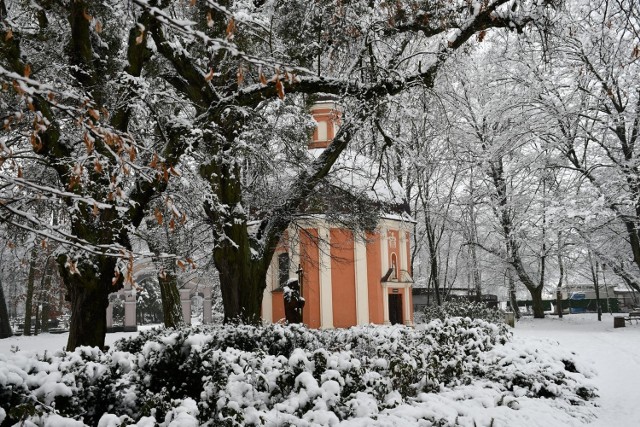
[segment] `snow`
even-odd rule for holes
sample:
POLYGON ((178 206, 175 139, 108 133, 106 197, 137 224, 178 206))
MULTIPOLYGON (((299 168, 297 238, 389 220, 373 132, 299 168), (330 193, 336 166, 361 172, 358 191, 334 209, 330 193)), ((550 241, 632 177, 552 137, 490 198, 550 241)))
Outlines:
POLYGON ((597 414, 598 418, 590 425, 596 427, 630 427, 640 425, 640 405, 638 405, 638 385, 640 385, 640 325, 634 324, 621 328, 613 329, 613 318, 615 314, 603 314, 602 322, 598 322, 595 314, 569 314, 561 319, 554 317, 539 319, 525 318, 518 322, 514 331, 515 336, 545 345, 556 342, 561 346, 578 354, 584 362, 590 364, 597 373, 592 380, 600 396, 596 401, 599 406, 597 414))
MULTIPOLYGON (((602 426, 631 427, 640 423, 640 408, 637 404, 637 387, 640 382, 640 325, 633 324, 623 328, 613 329, 613 315, 603 314, 603 322, 597 322, 596 314, 572 314, 560 319, 553 317, 542 319, 523 318, 516 325, 512 342, 494 348, 482 356, 487 364, 496 361, 506 367, 505 372, 512 370, 530 378, 537 374, 529 367, 547 365, 550 371, 557 369, 558 361, 573 353, 579 371, 586 374, 588 383, 596 388, 599 396, 595 401, 596 406, 582 405, 574 406, 562 399, 531 398, 514 388, 514 395, 505 395, 491 381, 482 379, 473 383, 447 389, 440 393, 421 393, 413 404, 402 403, 400 397, 391 393, 385 397, 389 409, 380 410, 369 394, 360 393, 350 403, 355 418, 341 422, 326 406, 340 394, 340 383, 329 379, 320 385, 308 372, 302 372, 296 378, 297 397, 282 403, 282 408, 314 403, 313 407, 303 418, 308 425, 367 426, 376 418, 374 425, 403 426, 421 425, 415 420, 439 418, 456 425, 531 426, 602 426)), ((32 357, 33 353, 54 352, 63 348, 67 338, 67 334, 42 334, 35 337, 16 337, 0 340, 0 362, 10 357, 23 359, 22 365, 46 366, 32 357), (13 355, 17 347, 22 351, 13 355)), ((191 399, 187 398, 176 402, 176 406, 167 413, 163 426, 197 426, 198 405, 191 399)), ((48 390, 52 387, 65 388, 64 384, 54 380, 57 372, 38 367, 39 374, 36 378, 43 396, 67 394, 66 390, 48 390)), ((303 351, 298 349, 293 352, 287 363, 303 366, 312 363, 303 351)), ((119 425, 124 420, 115 415, 105 414, 98 424, 106 427, 119 425)), ((130 362, 125 355, 114 352, 114 362, 127 372, 130 362)), ((0 372, 0 384, 23 380, 13 372, 0 372)), ((207 340, 205 335, 195 334, 187 340, 192 347, 201 347, 207 340)), ((237 382, 233 383, 237 393, 245 393, 241 386, 249 373, 237 372, 237 382)), ((277 423, 285 420, 288 410, 278 413, 271 412, 263 415, 277 423)), ((134 336, 136 332, 108 334, 106 340, 108 345, 120 338, 134 336)), ((68 425, 62 417, 51 415, 46 418, 45 425, 68 425)), ((153 425, 157 422, 152 416, 138 421, 139 426, 153 425)), ((346 363, 358 362, 345 356, 329 362, 346 363)), ((259 415, 254 408, 249 407, 246 416, 248 420, 259 415)), ((96 349, 84 348, 80 352, 89 355, 96 349)), ((7 416, 0 410, 0 422, 7 416)), ((371 384, 379 379, 372 376, 371 384)))
MULTIPOLYGON (((14 336, 0 340, 0 355, 18 351, 29 352, 33 353, 54 352, 65 349, 68 337, 68 333, 57 334, 43 333, 37 336, 14 336)), ((108 333, 105 338, 105 345, 110 346, 117 340, 138 335, 138 332, 118 332, 114 333, 108 333)), ((159 326, 157 325, 138 326, 139 331, 143 331, 159 326)))

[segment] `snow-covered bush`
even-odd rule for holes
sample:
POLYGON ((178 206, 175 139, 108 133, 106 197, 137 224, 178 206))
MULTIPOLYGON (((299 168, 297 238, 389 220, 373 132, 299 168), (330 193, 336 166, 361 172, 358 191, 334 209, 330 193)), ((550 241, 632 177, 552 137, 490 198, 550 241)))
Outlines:
POLYGON ((446 301, 439 305, 428 306, 424 308, 421 318, 425 322, 429 322, 436 319, 443 320, 452 317, 467 317, 471 319, 480 319, 494 323, 503 323, 505 314, 502 310, 495 308, 488 308, 485 303, 470 301, 461 299, 457 300, 446 301))
POLYGON ((54 416, 98 426, 139 425, 201 425, 224 426, 264 425, 335 425, 345 420, 366 419, 368 423, 387 425, 409 406, 421 408, 419 418, 437 425, 453 425, 447 414, 433 410, 427 402, 445 391, 474 387, 479 380, 494 391, 496 405, 512 401, 516 396, 568 398, 572 404, 587 401, 594 393, 581 383, 580 365, 567 356, 559 360, 549 353, 541 353, 522 358, 522 351, 510 344, 511 335, 504 326, 467 318, 450 318, 411 328, 400 326, 369 326, 338 330, 310 330, 300 325, 238 326, 203 326, 180 329, 157 329, 118 343, 107 353, 88 348, 31 359, 18 354, 0 357, 0 422, 9 425, 27 419, 41 426, 54 416))

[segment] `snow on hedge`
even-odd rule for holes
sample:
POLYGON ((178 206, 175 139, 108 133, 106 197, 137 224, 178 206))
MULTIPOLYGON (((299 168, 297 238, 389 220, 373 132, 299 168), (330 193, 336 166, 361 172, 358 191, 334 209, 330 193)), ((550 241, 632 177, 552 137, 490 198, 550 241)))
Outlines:
POLYGON ((5 426, 27 420, 29 425, 166 426, 237 426, 254 425, 277 426, 375 426, 574 425, 592 419, 594 390, 587 379, 593 374, 570 354, 556 346, 537 348, 512 338, 504 326, 467 318, 448 318, 417 327, 381 326, 356 327, 344 330, 310 330, 300 326, 204 326, 180 329, 153 330, 119 342, 107 353, 84 347, 73 352, 39 355, 36 359, 20 352, 0 356, 0 423, 5 426))

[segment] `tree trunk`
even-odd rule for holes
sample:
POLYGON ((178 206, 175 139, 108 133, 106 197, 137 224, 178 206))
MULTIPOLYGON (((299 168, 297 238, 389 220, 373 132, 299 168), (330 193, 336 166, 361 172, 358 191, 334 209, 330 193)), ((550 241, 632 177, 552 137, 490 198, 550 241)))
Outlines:
POLYGON ((117 290, 117 286, 113 283, 116 259, 112 257, 96 256, 91 256, 76 267, 78 272, 70 271, 66 265, 67 261, 67 256, 61 255, 58 259, 58 266, 61 277, 68 291, 68 298, 71 304, 71 316, 69 336, 66 348, 69 352, 81 345, 104 349, 104 343, 106 332, 106 311, 109 302, 108 297, 109 293, 117 290))
POLYGON ((481 301, 482 289, 482 282, 476 247, 478 241, 475 209, 473 197, 473 182, 470 183, 471 189, 471 202, 469 206, 469 224, 470 228, 469 233, 470 233, 469 238, 470 242, 469 248, 472 267, 472 274, 474 291, 477 302, 481 301))
POLYGON ((521 319, 521 314, 517 302, 517 298, 515 286, 515 282, 513 277, 512 266, 507 264, 507 277, 509 289, 509 294, 510 304, 511 308, 515 315, 516 319, 521 319))
POLYGON ((163 270, 158 276, 160 287, 163 312, 164 325, 168 328, 174 328, 184 324, 184 322, 176 274, 170 269, 168 270, 163 270))
POLYGON ((257 324, 261 323, 261 309, 263 293, 266 286, 266 270, 262 266, 264 262, 252 259, 249 250, 243 250, 243 246, 235 247, 227 245, 214 249, 214 261, 219 272, 221 291, 224 309, 224 323, 234 323, 257 324))
POLYGON ((564 277, 564 264, 562 254, 562 250, 563 246, 562 241, 562 233, 558 231, 558 260, 559 278, 558 282, 556 295, 557 313, 560 319, 563 317, 562 298, 561 288, 563 283, 564 277))
POLYGON ((602 312, 600 296, 599 292, 599 288, 598 284, 595 284, 595 289, 597 312, 598 321, 601 321, 602 319, 602 312))
POLYGON ((43 332, 47 332, 49 328, 48 326, 50 307, 49 299, 52 293, 51 290, 52 272, 48 269, 52 268, 51 258, 48 258, 46 264, 45 263, 46 268, 43 285, 41 289, 39 298, 37 299, 40 301, 42 309, 40 311, 40 330, 43 332))
POLYGON ((12 331, 10 326, 9 317, 3 287, 0 279, 0 338, 7 338, 12 336, 12 331))
POLYGON ((240 273, 237 264, 227 263, 223 268, 219 267, 221 291, 224 309, 224 319, 225 323, 230 323, 259 324, 261 321, 261 309, 263 293, 266 286, 266 274, 262 273, 258 273, 255 269, 248 269, 240 273))
POLYGON ((42 305, 41 316, 40 321, 41 331, 44 332, 48 332, 49 330, 50 305, 46 302, 43 302, 42 305))
MULTIPOLYGON (((159 262, 159 271, 157 275, 160 289, 163 313, 163 321, 166 328, 175 328, 184 324, 175 265, 173 262, 161 259, 159 262)), ((148 237, 147 242, 151 251, 157 256, 163 252, 176 253, 177 251, 172 242, 172 237, 166 221, 161 226, 166 238, 166 247, 158 241, 148 237)), ((147 224, 148 229, 152 229, 153 225, 153 221, 148 221, 147 224)))
POLYGON ((37 253, 37 249, 35 246, 32 248, 29 267, 25 305, 24 336, 31 336, 31 321, 33 301, 34 288, 37 253))
MULTIPOLYGON (((291 219, 281 219, 275 227, 273 235, 265 238, 268 242, 258 256, 251 245, 246 214, 242 206, 241 168, 237 161, 227 163, 214 161, 200 167, 200 175, 209 182, 213 191, 218 195, 219 202, 234 208, 227 211, 219 211, 205 201, 205 210, 214 226, 214 237, 218 242, 213 251, 214 263, 219 273, 221 292, 224 309, 224 323, 261 324, 261 308, 263 293, 266 286, 266 272, 277 244, 291 219)), ((229 150, 232 144, 228 144, 222 147, 218 146, 219 153, 229 150)), ((227 135, 229 141, 233 140, 232 135, 227 135)), ((242 119, 238 117, 239 124, 242 119)), ((298 200, 298 204, 303 202, 298 200)))
POLYGON ((433 252, 435 250, 430 247, 430 268, 429 283, 433 286, 436 305, 440 306, 442 302, 441 299, 439 283, 440 283, 438 265, 437 254, 433 252))
POLYGON ((542 286, 538 286, 534 288, 528 288, 532 298, 533 318, 545 318, 542 296, 542 292, 543 288, 542 286))
POLYGON ((589 250, 588 256, 590 263, 590 268, 592 276, 593 283, 595 291, 596 301, 596 307, 597 311, 598 321, 601 321, 602 316, 602 312, 600 299, 599 286, 599 279, 598 281, 599 273, 599 266, 597 260, 594 264, 593 258, 589 250))
POLYGON ((560 317, 558 318, 563 318, 562 296, 562 292, 559 290, 557 290, 556 295, 556 306, 557 315, 560 317))
POLYGON ((34 335, 38 335, 40 331, 40 320, 41 322, 40 315, 40 308, 39 304, 36 304, 35 313, 35 320, 34 331, 34 335))

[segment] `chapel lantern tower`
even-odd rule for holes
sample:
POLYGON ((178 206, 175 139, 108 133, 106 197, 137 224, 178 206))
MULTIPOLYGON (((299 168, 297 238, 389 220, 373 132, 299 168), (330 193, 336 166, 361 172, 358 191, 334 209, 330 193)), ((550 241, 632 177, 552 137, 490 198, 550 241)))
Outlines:
POLYGON ((317 125, 314 131, 312 139, 309 145, 309 149, 324 149, 328 147, 338 131, 341 122, 342 112, 338 104, 332 100, 320 100, 311 107, 311 113, 317 125))

